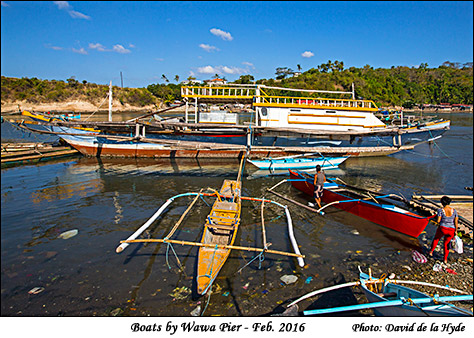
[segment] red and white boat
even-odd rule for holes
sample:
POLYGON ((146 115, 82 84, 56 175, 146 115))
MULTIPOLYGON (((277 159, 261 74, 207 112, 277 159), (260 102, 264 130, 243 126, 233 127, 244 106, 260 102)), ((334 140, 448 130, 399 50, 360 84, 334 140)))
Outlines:
MULTIPOLYGON (((433 216, 424 217, 404 209, 385 200, 397 196, 392 194, 375 196, 372 194, 365 195, 356 192, 342 184, 338 184, 331 182, 326 182, 323 190, 322 202, 327 204, 317 211, 321 211, 327 207, 332 206, 348 212, 385 227, 415 238, 419 236, 426 227, 430 220, 433 216)), ((297 172, 290 170, 290 182, 295 188, 310 196, 313 196, 314 188, 313 182, 314 176, 304 173, 297 172)))

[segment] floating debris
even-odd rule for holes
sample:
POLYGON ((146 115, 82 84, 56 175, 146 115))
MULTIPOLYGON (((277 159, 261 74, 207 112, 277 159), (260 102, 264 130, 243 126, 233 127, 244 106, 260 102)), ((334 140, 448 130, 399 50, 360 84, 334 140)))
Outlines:
POLYGON ((179 287, 175 288, 172 293, 168 294, 171 296, 176 299, 181 300, 186 298, 191 294, 191 290, 185 286, 181 287, 181 288, 179 287))
POLYGON ((77 235, 78 234, 78 230, 76 229, 72 230, 70 230, 62 233, 57 237, 64 239, 68 239, 73 237, 77 235))
POLYGON ((305 284, 308 284, 312 281, 313 277, 309 277, 305 280, 305 284))
POLYGON ((403 265, 402 267, 410 271, 412 270, 410 266, 406 265, 403 265))
POLYGON ((433 269, 433 271, 438 271, 436 272, 442 271, 442 267, 439 263, 435 263, 437 264, 434 264, 433 269))
POLYGON ((225 297, 229 296, 230 292, 228 291, 224 292, 222 295, 225 297))
POLYGON ((389 275, 389 279, 393 279, 397 276, 393 273, 392 273, 389 275))
POLYGON ((291 284, 296 282, 298 278, 297 276, 293 275, 285 275, 280 278, 281 282, 282 281, 286 284, 291 284))
POLYGON ((120 315, 123 311, 121 308, 117 308, 113 310, 110 313, 110 315, 115 317, 116 316, 120 315))
POLYGON ((356 230, 352 230, 351 233, 355 235, 360 235, 360 233, 356 230))
POLYGON ((201 306, 199 305, 192 311, 190 312, 191 316, 196 316, 196 317, 200 315, 201 310, 201 306))
POLYGON ((32 289, 27 293, 32 294, 38 294, 42 292, 43 290, 44 292, 44 287, 36 287, 32 289))

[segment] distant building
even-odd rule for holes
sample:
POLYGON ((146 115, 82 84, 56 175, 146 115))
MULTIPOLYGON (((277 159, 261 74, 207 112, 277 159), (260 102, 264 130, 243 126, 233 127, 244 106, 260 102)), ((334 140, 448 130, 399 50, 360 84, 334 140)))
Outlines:
POLYGON ((228 82, 224 79, 217 78, 209 80, 204 80, 204 83, 210 85, 224 85, 228 82))
POLYGON ((292 77, 297 77, 301 75, 303 73, 299 72, 294 72, 292 75, 292 77))
POLYGON ((199 80, 184 80, 186 81, 182 81, 181 84, 186 85, 200 84, 202 82, 199 80))

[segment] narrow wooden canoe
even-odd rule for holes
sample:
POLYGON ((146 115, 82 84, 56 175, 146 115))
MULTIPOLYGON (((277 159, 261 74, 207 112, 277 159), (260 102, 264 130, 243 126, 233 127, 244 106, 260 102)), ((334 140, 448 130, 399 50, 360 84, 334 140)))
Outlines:
MULTIPOLYGON (((431 218, 436 216, 423 217, 384 200, 369 199, 371 197, 364 196, 344 187, 345 185, 326 182, 323 190, 322 202, 327 204, 339 201, 342 203, 335 203, 333 206, 368 220, 377 224, 416 238, 425 229, 431 218)), ((290 181, 295 188, 312 197, 314 192, 313 178, 314 176, 293 171, 290 170, 290 181)))
MULTIPOLYGON (((225 180, 219 193, 226 198, 217 198, 213 205, 205 223, 201 243, 207 244, 226 245, 232 246, 235 240, 240 222, 241 204, 241 182, 233 180, 225 180)), ((197 284, 197 293, 203 295, 207 293, 230 254, 231 249, 204 247, 200 247, 198 253, 197 274, 196 278, 197 284)))

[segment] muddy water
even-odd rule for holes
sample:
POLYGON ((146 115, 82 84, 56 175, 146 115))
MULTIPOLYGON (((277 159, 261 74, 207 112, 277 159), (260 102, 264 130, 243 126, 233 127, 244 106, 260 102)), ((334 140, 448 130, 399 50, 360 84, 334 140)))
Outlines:
MULTIPOLYGON (((295 235, 307 265, 301 269, 292 258, 267 254, 261 262, 253 253, 233 251, 214 284, 211 298, 194 298, 192 294, 197 248, 177 245, 168 248, 165 244, 132 245, 119 255, 114 252, 117 245, 145 222, 171 196, 208 187, 219 188, 224 179, 235 179, 239 162, 231 160, 141 160, 76 158, 39 165, 1 169, 1 315, 7 316, 188 316, 199 304, 207 316, 256 316, 270 313, 292 298, 298 297, 312 290, 344 281, 353 281, 357 276, 357 265, 376 267, 380 258, 409 256, 412 249, 426 246, 436 229, 431 223, 417 240, 332 208, 324 217, 317 216, 266 193, 266 189, 279 182, 282 177, 260 177, 250 165, 245 166, 242 195, 269 198, 289 206, 295 229, 295 235), (297 283, 286 285, 279 279, 284 275, 296 275, 297 283), (59 235, 75 228, 78 235, 63 240, 59 235), (39 293, 29 293, 36 286, 39 293)), ((453 127, 436 144, 419 146, 413 151, 377 158, 349 158, 337 171, 327 172, 328 176, 339 177, 348 183, 383 192, 400 193, 409 198, 412 193, 439 194, 466 194, 465 186, 472 186, 472 114, 452 114, 453 127)), ((241 226, 235 245, 248 246, 262 246, 260 203, 243 201, 241 226)), ((266 206, 265 218, 267 240, 275 250, 290 251, 284 211, 275 206, 266 206)), ((212 198, 199 201, 175 234, 175 238, 191 241, 199 241, 212 198)), ((155 222, 147 234, 153 238, 165 238, 193 198, 181 198, 174 202, 163 217, 155 222)), ((288 185, 280 185, 276 191, 305 203, 308 199, 288 185)), ((341 294, 338 303, 350 302, 351 294, 341 294)))

